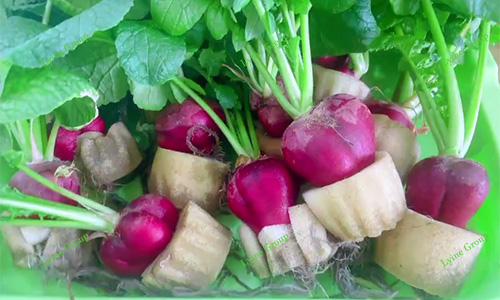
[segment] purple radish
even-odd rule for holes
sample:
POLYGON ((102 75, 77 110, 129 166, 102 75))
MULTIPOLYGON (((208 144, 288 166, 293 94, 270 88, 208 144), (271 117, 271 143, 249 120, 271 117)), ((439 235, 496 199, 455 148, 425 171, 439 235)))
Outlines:
POLYGON ((467 223, 477 211, 488 194, 490 186, 488 177, 485 168, 477 162, 467 159, 450 156, 435 156, 423 160, 417 163, 410 171, 407 178, 406 195, 408 207, 422 214, 432 218, 464 229, 467 223))
POLYGON ((357 173, 375 161, 375 142, 374 121, 368 108, 356 97, 346 94, 337 94, 326 99, 320 103, 307 114, 295 120, 285 131, 282 141, 282 148, 284 159, 289 167, 308 181, 318 186, 325 186, 347 178, 357 173))

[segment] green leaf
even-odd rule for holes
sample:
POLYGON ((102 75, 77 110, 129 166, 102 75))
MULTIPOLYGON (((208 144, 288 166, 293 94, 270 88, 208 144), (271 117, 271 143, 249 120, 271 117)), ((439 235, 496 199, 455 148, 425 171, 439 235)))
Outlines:
POLYGON ((206 69, 208 76, 214 76, 218 75, 221 68, 226 58, 226 54, 225 51, 214 52, 212 49, 203 49, 200 54, 199 58, 199 62, 202 68, 206 69))
POLYGON ((158 86, 145 85, 131 81, 130 84, 134 102, 139 108, 147 110, 158 111, 160 110, 167 104, 169 95, 168 86, 166 84, 158 86))
POLYGON ((77 15, 81 13, 85 10, 93 6, 102 0, 52 0, 52 3, 60 9, 65 13, 69 15, 73 16, 77 15))
POLYGON ((159 27, 167 32, 167 33, 175 36, 183 34, 197 23, 207 9, 211 1, 209 0, 151 0, 151 12, 153 20, 159 27))
POLYGON ((246 7, 243 11, 246 17, 245 36, 246 41, 249 41, 260 36, 265 30, 264 25, 263 25, 255 8, 253 5, 251 5, 246 7))
POLYGON ((56 53, 61 52, 65 54, 82 42, 83 37, 90 36, 97 31, 106 30, 116 25, 121 21, 132 5, 133 0, 104 0, 91 8, 86 10, 80 14, 65 21, 12 48, 7 49, 1 53, 1 57, 5 58, 17 65, 30 68, 42 67, 42 62, 54 57, 56 53))
POLYGON ((2 93, 4 88, 4 84, 9 72, 12 65, 10 62, 4 60, 0 60, 0 97, 2 93))
POLYGON ((205 39, 209 34, 207 30, 207 28, 204 23, 200 21, 200 22, 196 23, 193 27, 186 32, 184 36, 185 37, 186 49, 187 52, 196 52, 202 45, 205 40, 205 39))
POLYGON ((107 43, 90 40, 68 55, 54 64, 72 72, 83 78, 87 78, 94 88, 98 90, 100 95, 98 105, 102 105, 116 102, 125 97, 129 88, 126 75, 118 59, 116 49, 112 43, 107 43))
POLYGON ((130 11, 125 15, 125 19, 130 20, 138 20, 142 19, 147 16, 150 10, 150 1, 148 0, 134 0, 134 4, 130 11))
POLYGON ((12 150, 13 148, 13 142, 11 134, 6 124, 0 124, 0 155, 1 155, 12 150))
POLYGON ((492 44, 495 44, 499 42, 500 42, 500 24, 498 24, 491 27, 490 43, 492 44))
POLYGON ((235 0, 233 4, 233 9, 235 13, 239 12, 249 4, 251 0, 235 0))
POLYGON ((119 27, 117 39, 115 43, 118 51, 118 56, 127 75, 137 83, 149 85, 162 85, 176 75, 184 60, 186 49, 184 40, 180 37, 169 36, 154 28, 147 25, 147 22, 122 22, 119 27))
POLYGON ((206 94, 202 87, 199 85, 194 81, 188 78, 182 78, 183 83, 185 84, 189 87, 194 90, 198 93, 204 96, 206 96, 206 94))
POLYGON ((7 8, 11 10, 23 10, 44 5, 45 0, 3 0, 3 5, 7 8))
POLYGON ((309 10, 311 6, 310 0, 290 0, 292 9, 295 13, 300 14, 308 13, 309 10))
POLYGON ((245 35, 245 31, 239 27, 235 27, 232 31, 232 40, 233 46, 236 52, 241 51, 242 47, 243 49, 246 43, 245 35))
POLYGON ((356 2, 356 0, 311 0, 313 7, 320 9, 329 13, 339 13, 344 11, 348 9, 353 6, 356 2))
POLYGON ((222 6, 226 8, 231 9, 235 0, 220 0, 222 6))
POLYGON ((210 85, 214 92, 216 98, 221 106, 225 109, 233 109, 231 108, 241 109, 241 104, 238 99, 238 97, 235 91, 232 86, 226 85, 222 85, 214 83, 214 84, 210 85))
POLYGON ((389 0, 390 3, 396 15, 401 15, 403 16, 408 15, 412 15, 416 13, 420 7, 420 0, 389 0))
POLYGON ((29 69, 25 69, 18 67, 13 67, 8 76, 5 85, 4 91, 0 98, 0 123, 7 123, 34 118, 51 112, 70 100, 76 98, 88 96, 95 100, 98 100, 98 93, 87 81, 69 72, 56 68, 29 69))
POLYGON ((224 37, 227 33, 229 29, 226 23, 226 19, 229 18, 229 14, 228 10, 221 6, 218 1, 214 1, 209 7, 205 15, 206 21, 207 26, 212 36, 217 40, 219 40, 224 37))
POLYGON ((96 103, 98 97, 89 93, 83 93, 84 97, 73 98, 73 99, 65 103, 54 110, 54 114, 64 128, 79 129, 88 124, 98 116, 98 111, 96 103), (91 97, 95 97, 95 101, 93 98, 91 97))
POLYGON ((0 23, 0 57, 3 56, 3 52, 9 49, 9 48, 13 48, 23 43, 24 42, 33 38, 50 28, 34 20, 15 16, 8 18, 5 22, 0 23))
POLYGON ((496 0, 437 0, 434 2, 444 4, 459 12, 464 14, 467 16, 477 16, 487 20, 491 20, 500 23, 500 1, 496 0))
POLYGON ((311 49, 314 57, 326 55, 337 55, 351 53, 359 53, 367 51, 370 44, 380 33, 379 29, 370 7, 370 0, 360 0, 349 9, 339 14, 329 14, 313 7, 310 14, 311 49))

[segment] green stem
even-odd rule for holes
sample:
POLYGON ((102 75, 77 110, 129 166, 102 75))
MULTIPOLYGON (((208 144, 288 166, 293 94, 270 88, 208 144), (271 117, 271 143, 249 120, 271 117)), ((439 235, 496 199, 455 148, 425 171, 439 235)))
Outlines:
POLYGON ((436 15, 432 5, 431 0, 422 0, 423 11, 428 21, 436 46, 437 52, 441 57, 439 63, 441 67, 449 110, 449 119, 447 136, 445 136, 445 148, 440 154, 452 155, 457 156, 464 142, 464 120, 462 104, 457 80, 453 68, 449 62, 450 57, 447 46, 436 15))
POLYGON ((288 6, 286 2, 284 0, 280 6, 281 11, 286 24, 287 24, 287 28, 289 32, 290 37, 293 38, 297 36, 296 32, 297 30, 295 27, 294 22, 295 20, 290 17, 288 6))
POLYGON ((366 53, 350 53, 349 55, 352 61, 354 68, 354 72, 356 76, 356 78, 360 78, 369 71, 369 52, 364 52, 366 53))
POLYGON ((254 86, 258 88, 260 93, 262 93, 262 88, 260 84, 256 78, 253 64, 250 60, 250 56, 248 54, 245 50, 246 49, 242 49, 243 57, 245 61, 244 62, 248 72, 251 80, 254 86))
POLYGON ((33 119, 32 120, 33 125, 32 126, 33 141, 34 141, 42 156, 43 159, 43 155, 44 151, 47 141, 46 136, 46 129, 45 116, 42 115, 33 119))
POLYGON ((41 148, 42 144, 42 143, 40 139, 40 129, 38 123, 38 118, 35 118, 30 120, 30 140, 29 138, 31 145, 31 154, 32 162, 41 162, 43 159, 43 149, 41 148))
POLYGON ((392 101, 396 103, 401 103, 407 99, 412 96, 414 88, 409 72, 406 71, 401 73, 399 80, 393 95, 392 97, 392 101))
POLYGON ((310 44, 309 29, 309 24, 308 13, 300 14, 300 23, 301 25, 300 30, 301 34, 302 56, 302 66, 300 74, 300 85, 302 94, 301 103, 301 111, 309 111, 313 106, 313 77, 312 60, 310 44))
POLYGON ((225 136, 235 151, 239 155, 245 155, 249 156, 245 150, 232 133, 223 121, 204 100, 199 97, 197 93, 183 83, 178 77, 173 77, 172 82, 174 83, 185 92, 194 99, 197 104, 201 106, 204 110, 212 119, 214 121, 225 136))
POLYGON ((249 101, 244 101, 245 118, 246 118, 248 130, 251 141, 253 152, 253 158, 255 158, 259 157, 260 153, 260 149, 253 121, 251 114, 250 108, 249 101))
POLYGON ((23 140, 24 146, 23 150, 25 159, 27 161, 31 161, 32 159, 32 148, 30 136, 30 126, 29 121, 25 120, 21 120, 23 121, 17 121, 16 124, 20 133, 19 137, 23 140))
MULTIPOLYGON (((80 227, 72 227, 75 228, 96 230, 100 230, 112 233, 118 220, 117 214, 108 217, 113 221, 109 221, 102 216, 97 215, 79 207, 74 207, 70 205, 54 202, 31 196, 22 194, 22 199, 15 199, 3 197, 0 197, 0 207, 14 208, 36 213, 48 215, 68 219, 75 224, 80 223, 80 227)), ((50 227, 50 224, 57 221, 51 220, 48 224, 46 220, 33 220, 29 226, 35 226, 50 227)), ((11 224, 17 222, 19 223, 18 219, 12 219, 8 222, 3 218, 4 223, 8 223, 11 224)), ((68 221, 66 220, 61 220, 60 222, 68 221)))
POLYGON ((272 32, 267 19, 267 13, 261 1, 262 0, 252 0, 252 1, 261 20, 264 25, 265 31, 271 45, 272 50, 274 54, 273 58, 277 65, 280 72, 281 77, 285 84, 290 101, 296 109, 300 107, 301 92, 298 85, 296 81, 292 70, 289 64, 285 53, 282 48, 278 47, 274 41, 278 41, 279 37, 277 36, 276 32, 272 32))
POLYGON ((475 78, 474 86, 466 116, 465 123, 465 139, 464 144, 460 152, 461 157, 465 156, 470 146, 476 127, 482 94, 484 78, 484 73, 489 42, 489 37, 491 29, 491 25, 489 21, 482 21, 480 29, 480 47, 478 61, 474 78, 475 78))
POLYGON ((83 206, 87 208, 91 209, 103 214, 114 215, 118 214, 113 210, 103 205, 79 195, 72 192, 59 186, 55 183, 34 171, 28 167, 21 163, 15 166, 22 171, 27 175, 37 181, 41 184, 60 194, 77 202, 83 206))
POLYGON ((416 80, 417 91, 421 102, 425 118, 429 124, 430 129, 440 153, 444 148, 444 141, 442 132, 443 128, 440 128, 438 121, 436 119, 438 112, 432 109, 430 104, 433 100, 432 96, 422 77, 418 72, 418 70, 414 63, 406 52, 402 51, 401 52, 408 62, 411 68, 411 71, 416 80))
POLYGON ((286 98, 281 88, 277 85, 276 81, 267 70, 263 63, 258 59, 258 55, 255 51, 251 46, 247 44, 245 48, 254 62, 259 72, 265 79, 277 100, 285 111, 294 118, 298 118, 301 114, 286 98))
POLYGON ((45 155, 44 155, 46 160, 48 161, 52 161, 54 157, 55 141, 56 141, 57 133, 59 129, 60 125, 60 123, 57 118, 55 118, 50 134, 46 149, 45 155))
POLYGON ((48 25, 50 18, 51 14, 52 4, 51 0, 47 0, 46 4, 42 21, 42 24, 47 25, 48 25))
POLYGON ((253 154, 253 150, 248 133, 246 129, 245 124, 242 119, 241 114, 238 110, 235 113, 238 130, 240 134, 240 140, 246 150, 246 153, 250 155, 253 154))

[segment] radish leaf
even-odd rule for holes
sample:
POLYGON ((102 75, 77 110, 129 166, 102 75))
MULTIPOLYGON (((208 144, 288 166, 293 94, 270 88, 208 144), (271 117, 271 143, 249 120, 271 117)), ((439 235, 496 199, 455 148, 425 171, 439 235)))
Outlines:
POLYGON ((59 8, 65 13, 72 16, 77 15, 101 1, 102 0, 52 0, 52 3, 59 8))
POLYGON ((93 86, 98 90, 100 95, 98 103, 99 106, 105 104, 117 102, 125 96, 129 87, 127 81, 127 77, 118 59, 116 48, 111 44, 89 40, 61 60, 54 62, 54 64, 63 68, 69 70, 83 78, 87 78, 93 86))
POLYGON ((370 44, 380 33, 379 29, 370 7, 370 0, 360 0, 348 10, 338 14, 330 14, 315 8, 311 8, 310 23, 311 45, 313 57, 327 55, 337 55, 349 53, 358 53, 367 51, 370 44))
POLYGON ((353 6, 356 2, 356 0, 311 0, 313 7, 316 7, 329 13, 339 13, 344 11, 348 9, 353 6))
POLYGON ((96 102, 98 97, 96 94, 92 94, 92 92, 85 92, 81 94, 81 97, 73 98, 73 99, 63 104, 59 107, 54 110, 54 114, 55 116, 63 126, 67 128, 78 129, 89 123, 97 117, 98 113, 96 102))
POLYGON ((147 110, 158 111, 162 109, 167 103, 169 96, 168 86, 164 85, 154 86, 131 82, 130 85, 134 103, 140 108, 147 110))
POLYGON ((491 20, 496 22, 500 22, 500 1, 496 0, 437 0, 436 2, 442 3, 461 13, 465 14, 467 16, 477 16, 487 20, 491 20))
POLYGON ((229 18, 229 14, 227 10, 220 5, 217 1, 214 1, 209 7, 205 16, 206 18, 206 23, 209 30, 212 36, 217 40, 219 40, 224 37, 227 33, 229 29, 226 23, 227 18, 229 18))
POLYGON ((153 21, 161 28, 170 34, 175 36, 183 34, 197 23, 206 11, 211 1, 209 0, 151 0, 151 13, 153 21))
POLYGON ((7 152, 11 151, 13 147, 13 142, 11 134, 6 124, 0 124, 0 155, 7 152))
POLYGON ((128 76, 138 83, 149 85, 162 85, 176 75, 185 58, 186 48, 183 38, 166 35, 153 27, 147 26, 148 22, 123 22, 118 29, 118 36, 115 43, 118 51, 118 57, 128 76))
POLYGON ((233 4, 233 9, 235 13, 239 12, 249 4, 251 0, 235 0, 233 4))
POLYGON ((77 16, 71 18, 33 37, 14 47, 3 50, 1 56, 17 65, 29 68, 41 67, 43 64, 41 60, 45 61, 54 56, 54 54, 60 52, 67 53, 67 44, 71 44, 79 40, 86 35, 90 36, 97 31, 106 30, 116 25, 121 21, 132 5, 133 0, 104 0, 91 8, 86 10, 77 16))
MULTIPOLYGON (((75 98, 88 96, 95 100, 98 98, 98 93, 87 81, 73 74, 57 68, 25 69, 18 67, 13 67, 10 72, 5 85, 4 91, 0 98, 0 123, 9 123, 33 118, 50 113, 65 103, 75 98)), ((86 114, 77 117, 77 113, 75 110, 75 121, 71 121, 65 118, 62 120, 63 124, 72 127, 83 125, 91 121, 95 116, 95 107, 94 114, 90 114, 89 110, 86 110, 86 114), (76 121, 81 123, 75 124, 76 121)), ((72 109, 77 109, 83 107, 78 104, 72 109)), ((63 114, 62 110, 69 109, 69 107, 65 107, 58 113, 63 114)))
POLYGON ((420 1, 418 0, 390 0, 390 3, 396 15, 412 15, 416 13, 420 7, 420 1))

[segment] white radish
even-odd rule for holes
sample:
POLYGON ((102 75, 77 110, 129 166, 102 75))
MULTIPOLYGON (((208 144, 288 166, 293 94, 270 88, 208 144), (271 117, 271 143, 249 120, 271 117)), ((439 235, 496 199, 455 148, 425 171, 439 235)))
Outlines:
POLYGON ((151 193, 160 194, 170 199, 178 209, 183 209, 191 200, 210 214, 219 209, 220 194, 227 174, 229 170, 229 166, 216 160, 197 156, 190 154, 165 149, 158 147, 152 166, 149 184, 151 193))
POLYGON ((371 90, 360 80, 350 75, 330 69, 327 69, 317 65, 313 65, 314 85, 314 102, 317 103, 330 96, 337 94, 349 94, 354 96, 363 101, 368 99, 371 95, 371 90))
POLYGON ((407 210, 403 218, 397 225, 395 229, 385 232, 376 239, 375 253, 374 258, 376 263, 409 285, 422 289, 431 294, 446 298, 457 296, 460 288, 471 270, 483 244, 477 241, 484 240, 480 235, 451 225, 434 220, 411 210, 407 210))
POLYGON ((243 246, 243 248, 247 257, 252 258, 257 254, 259 257, 251 260, 251 267, 258 277, 262 279, 267 278, 271 276, 268 265, 265 255, 261 255, 264 253, 264 250, 260 244, 258 239, 254 232, 246 224, 242 223, 238 230, 239 236, 243 246))
POLYGON ((383 231, 393 229, 403 216, 406 206, 403 187, 395 166, 388 152, 377 152, 375 162, 353 176, 327 186, 312 189, 304 193, 303 197, 309 207, 326 229, 336 237, 344 241, 360 241, 367 237, 378 237, 383 231))

